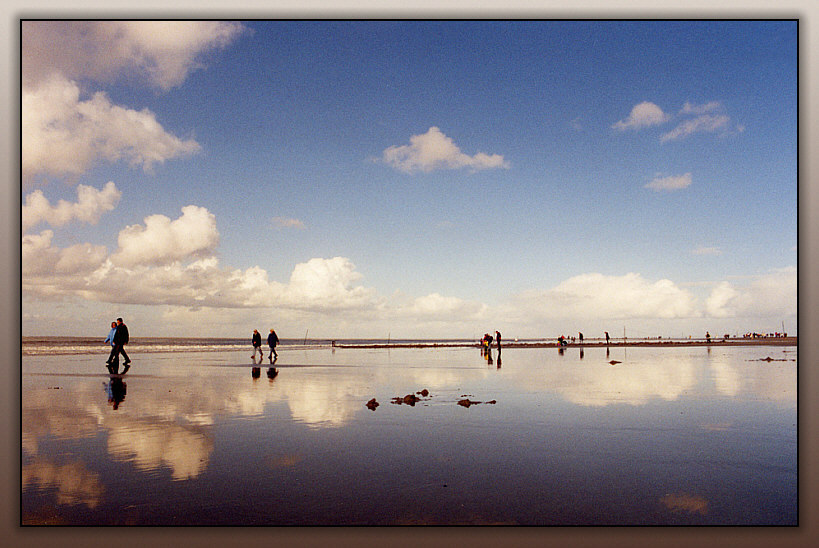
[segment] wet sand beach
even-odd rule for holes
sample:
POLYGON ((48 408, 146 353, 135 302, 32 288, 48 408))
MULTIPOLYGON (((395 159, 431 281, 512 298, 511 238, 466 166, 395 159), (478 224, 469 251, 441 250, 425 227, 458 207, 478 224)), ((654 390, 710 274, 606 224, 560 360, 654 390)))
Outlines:
POLYGON ((473 347, 281 347, 273 372, 267 359, 251 364, 250 352, 130 352, 133 367, 124 375, 108 375, 102 354, 22 356, 22 524, 33 525, 796 525, 797 517, 797 346, 770 344, 610 345, 515 347, 512 341, 486 355, 473 347))

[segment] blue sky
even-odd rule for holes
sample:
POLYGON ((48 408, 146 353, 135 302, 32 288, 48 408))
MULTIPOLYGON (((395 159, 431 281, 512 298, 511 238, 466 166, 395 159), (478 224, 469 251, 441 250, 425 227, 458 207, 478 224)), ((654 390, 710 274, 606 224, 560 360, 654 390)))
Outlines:
POLYGON ((797 197, 797 23, 790 21, 295 21, 123 23, 24 22, 22 32, 22 285, 23 335, 98 335, 116 315, 142 335, 238 336, 275 326, 281 336, 358 337, 473 337, 498 328, 508 337, 551 337, 583 331, 587 338, 628 329, 631 336, 679 336, 780 330, 796 331, 797 197))

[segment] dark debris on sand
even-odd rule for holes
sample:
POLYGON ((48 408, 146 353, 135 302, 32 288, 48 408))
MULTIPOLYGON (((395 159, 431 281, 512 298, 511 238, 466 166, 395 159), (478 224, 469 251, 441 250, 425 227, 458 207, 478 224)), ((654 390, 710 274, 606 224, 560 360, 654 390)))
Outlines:
MULTIPOLYGON (((390 403, 397 405, 408 405, 414 407, 416 403, 431 399, 428 389, 424 389, 415 393, 409 394, 402 396, 393 397, 390 403)), ((485 404, 497 404, 496 400, 492 400, 483 402, 470 400, 467 396, 472 395, 463 394, 457 404, 468 408, 472 405, 485 404)), ((380 405, 376 398, 372 398, 364 405, 368 408, 374 411, 380 405)))
POLYGON ((485 404, 497 404, 496 400, 492 400, 485 402, 477 401, 473 401, 467 398, 458 401, 457 404, 467 408, 472 405, 485 404))

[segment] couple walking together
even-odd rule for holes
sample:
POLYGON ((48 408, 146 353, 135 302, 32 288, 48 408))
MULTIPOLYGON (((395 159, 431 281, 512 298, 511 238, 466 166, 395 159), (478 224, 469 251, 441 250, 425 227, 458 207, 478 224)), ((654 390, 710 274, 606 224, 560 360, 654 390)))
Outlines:
MULTIPOLYGON (((277 353, 275 349, 279 342, 278 336, 273 329, 270 329, 270 333, 267 338, 267 342, 270 349, 270 353, 268 359, 272 360, 274 356, 278 357, 277 353)), ((253 351, 252 358, 255 359, 256 351, 258 350, 260 358, 263 358, 263 352, 261 346, 262 345, 260 333, 255 328, 252 337, 253 351)))
POLYGON ((129 342, 129 335, 127 326, 123 322, 122 318, 117 318, 116 322, 112 322, 110 331, 108 336, 104 342, 112 344, 112 349, 108 359, 106 362, 110 369, 116 361, 117 364, 119 359, 119 354, 123 355, 125 361, 123 363, 125 367, 123 373, 130 367, 130 360, 123 347, 129 342))

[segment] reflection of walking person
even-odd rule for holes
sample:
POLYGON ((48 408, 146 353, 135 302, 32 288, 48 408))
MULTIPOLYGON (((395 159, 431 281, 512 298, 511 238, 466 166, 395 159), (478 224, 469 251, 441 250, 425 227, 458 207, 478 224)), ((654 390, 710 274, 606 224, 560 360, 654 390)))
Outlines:
POLYGON ((263 356, 263 352, 261 348, 261 337, 258 330, 254 329, 252 337, 253 353, 251 357, 255 359, 256 352, 258 349, 258 352, 261 359, 263 356))
POLYGON ((110 379, 109 383, 106 386, 108 397, 108 401, 112 406, 114 410, 118 409, 119 405, 125 398, 127 388, 125 382, 120 377, 115 377, 110 379))
POLYGON ((130 360, 123 347, 129 343, 129 334, 127 326, 123 322, 122 318, 117 318, 115 332, 113 336, 113 347, 108 361, 110 365, 113 361, 120 353, 124 358, 124 362, 125 368, 122 373, 128 371, 130 360))
MULTIPOLYGON (((269 360, 273 360, 272 359, 274 355, 277 359, 277 353, 275 349, 279 341, 278 337, 274 330, 275 329, 270 329, 270 333, 267 338, 267 342, 270 349, 269 360)), ((254 355, 255 357, 255 350, 254 355)))

